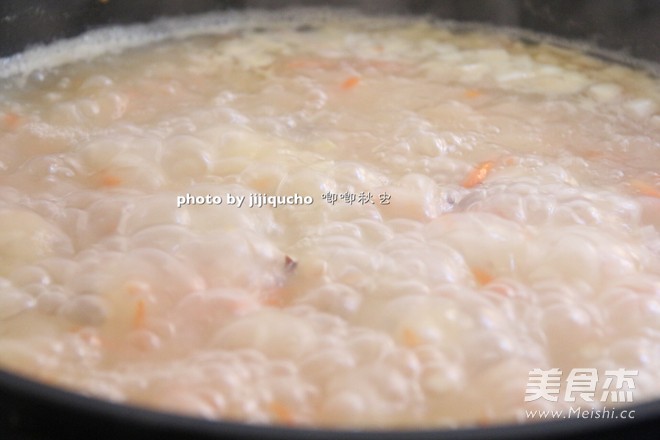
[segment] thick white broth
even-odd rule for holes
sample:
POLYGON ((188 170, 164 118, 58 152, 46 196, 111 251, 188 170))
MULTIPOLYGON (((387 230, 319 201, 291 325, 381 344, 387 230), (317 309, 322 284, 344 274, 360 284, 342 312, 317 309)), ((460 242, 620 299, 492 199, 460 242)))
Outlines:
POLYGON ((599 400, 608 370, 635 370, 633 403, 660 397, 660 86, 655 76, 544 43, 524 43, 516 37, 487 30, 452 31, 444 25, 419 19, 372 18, 349 14, 287 12, 283 15, 253 13, 211 16, 108 31, 4 60, 0 83, 0 366, 43 381, 107 399, 214 419, 339 428, 453 427, 536 420, 526 412, 541 409, 599 409, 623 404, 599 400), (574 368, 595 368, 600 376, 595 400, 566 401, 564 380, 558 401, 525 400, 531 370, 556 368, 567 374, 574 368))

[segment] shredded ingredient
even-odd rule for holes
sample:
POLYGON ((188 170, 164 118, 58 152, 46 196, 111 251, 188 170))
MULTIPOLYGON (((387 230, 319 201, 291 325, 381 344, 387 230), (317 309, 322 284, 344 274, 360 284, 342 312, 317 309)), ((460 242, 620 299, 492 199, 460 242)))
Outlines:
POLYGON ((474 187, 482 183, 486 178, 491 170, 495 165, 493 161, 487 161, 479 164, 475 169, 471 171, 463 182, 462 186, 469 189, 474 187))
POLYGON ((472 271, 474 276, 476 280, 480 285, 484 285, 488 284, 494 280, 494 277, 488 272, 482 269, 478 268, 473 268, 472 271))
POLYGON ((7 128, 11 130, 16 130, 14 129, 18 128, 22 121, 22 118, 18 115, 17 114, 12 112, 9 112, 4 115, 4 123, 7 128))
POLYGON ((341 88, 344 90, 349 90, 354 88, 361 83, 361 78, 357 76, 351 76, 342 83, 341 88))
POLYGON ((406 346, 411 347, 415 347, 421 344, 422 340, 417 332, 409 328, 405 328, 403 332, 403 341, 406 346))
POLYGON ((111 174, 103 174, 101 178, 101 185, 105 187, 116 187, 121 185, 122 181, 119 177, 111 174))
POLYGON ((273 307, 279 308, 284 306, 283 289, 276 289, 271 291, 264 295, 262 300, 262 304, 273 307))
POLYGON ((643 181, 636 180, 631 182, 631 184, 636 191, 640 194, 647 196, 656 198, 660 198, 660 189, 657 188, 643 181))
POLYGON ((139 299, 136 304, 134 317, 133 324, 134 328, 140 328, 144 327, 146 319, 146 305, 144 300, 139 299))
POLYGON ((294 425, 294 416, 293 412, 289 407, 282 403, 277 401, 273 401, 269 407, 270 413, 275 417, 276 421, 282 424, 289 425, 294 425))
POLYGON ((483 94, 484 93, 477 89, 467 89, 464 93, 464 97, 469 99, 473 99, 479 97, 483 95, 483 94))

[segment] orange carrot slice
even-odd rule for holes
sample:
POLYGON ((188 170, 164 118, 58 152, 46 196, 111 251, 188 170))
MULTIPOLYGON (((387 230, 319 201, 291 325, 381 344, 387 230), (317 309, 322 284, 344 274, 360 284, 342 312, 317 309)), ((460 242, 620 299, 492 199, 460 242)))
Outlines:
POLYGON ((461 185, 466 188, 472 188, 482 183, 485 179, 495 164, 493 161, 487 161, 479 164, 476 168, 471 171, 461 185))
POLYGON ((122 182, 120 178, 117 176, 110 174, 104 174, 101 178, 101 185, 105 187, 115 187, 120 186, 122 182))
POLYGON ((19 127, 23 120, 20 116, 15 113, 11 112, 9 112, 4 115, 3 119, 5 126, 11 130, 14 130, 19 127))
POLYGON ((344 90, 349 90, 355 87, 361 82, 361 78, 357 76, 351 76, 342 83, 341 88, 344 90))
POLYGON ((140 328, 144 327, 146 319, 146 306, 145 301, 141 299, 136 304, 134 317, 133 322, 133 326, 136 328, 140 328))
POLYGON ((278 401, 274 401, 270 404, 269 409, 271 413, 276 419, 280 423, 287 425, 294 425, 294 415, 292 411, 289 407, 282 403, 278 401))
POLYGON ((660 198, 660 190, 654 186, 645 182, 637 180, 631 182, 632 187, 640 194, 647 196, 656 198, 660 198))
POLYGON ((411 347, 415 347, 421 344, 422 340, 417 332, 409 328, 405 328, 403 332, 403 341, 406 346, 411 347))
POLYGON ((476 89, 467 89, 463 94, 465 98, 472 99, 476 98, 483 95, 483 94, 480 90, 476 89))
POLYGON ((474 276, 476 280, 480 285, 484 285, 488 284, 494 280, 494 278, 491 274, 484 270, 479 268, 473 268, 472 271, 474 276))

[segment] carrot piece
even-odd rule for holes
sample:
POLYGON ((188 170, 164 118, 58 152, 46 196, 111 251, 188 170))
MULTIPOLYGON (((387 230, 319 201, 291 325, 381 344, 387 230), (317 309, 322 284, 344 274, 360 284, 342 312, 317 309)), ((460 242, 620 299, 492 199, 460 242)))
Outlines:
POLYGON ((631 182, 632 187, 639 193, 643 195, 656 198, 660 198, 660 189, 657 188, 645 182, 637 180, 631 182))
POLYGON ((476 89, 467 89, 463 94, 465 98, 472 99, 476 98, 482 95, 483 94, 480 90, 476 89))
POLYGON ((9 112, 5 114, 3 119, 5 124, 9 129, 14 130, 20 125, 23 120, 20 116, 15 113, 11 112, 9 112))
POLYGON ((480 427, 485 428, 491 426, 492 426, 493 423, 487 416, 483 415, 477 419, 476 425, 480 427))
POLYGON ((282 307, 284 306, 284 302, 282 298, 276 293, 270 293, 263 298, 262 303, 265 305, 275 307, 282 307))
POLYGON ((411 347, 415 347, 421 344, 422 342, 421 338, 418 333, 413 330, 409 328, 405 328, 403 332, 403 341, 406 346, 411 347))
POLYGON ((472 271, 474 276, 476 280, 480 285, 484 285, 488 284, 494 280, 494 278, 491 274, 484 270, 479 268, 473 268, 472 271))
POLYGON ((293 412, 289 407, 282 403, 278 401, 272 401, 269 407, 269 410, 279 423, 290 425, 294 425, 294 416, 293 412))
POLYGON ((582 156, 587 159, 598 159, 603 157, 604 156, 604 152, 599 150, 588 150, 583 153, 582 156))
POLYGON ((487 161, 479 164, 476 168, 471 171, 461 185, 466 188, 472 188, 479 184, 483 182, 491 170, 495 165, 493 161, 487 161))
POLYGON ((133 326, 136 328, 143 328, 146 320, 146 305, 144 300, 140 299, 136 304, 135 312, 133 322, 133 326))
POLYGON ((121 185, 122 181, 119 177, 111 174, 104 174, 101 179, 101 182, 102 186, 109 187, 115 187, 121 185))
POLYGON ((342 83, 341 88, 344 90, 349 90, 355 87, 361 82, 361 78, 357 76, 351 76, 342 83))

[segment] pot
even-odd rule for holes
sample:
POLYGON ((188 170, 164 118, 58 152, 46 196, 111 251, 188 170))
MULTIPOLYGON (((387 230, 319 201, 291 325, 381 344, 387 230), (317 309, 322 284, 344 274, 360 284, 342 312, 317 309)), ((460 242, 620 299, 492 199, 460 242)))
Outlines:
MULTIPOLYGON (((357 7, 367 12, 429 14, 445 19, 488 23, 500 26, 518 27, 570 39, 585 40, 607 50, 607 54, 596 49, 598 55, 624 60, 629 56, 649 62, 660 62, 660 3, 652 0, 621 1, 611 0, 558 0, 553 2, 505 0, 485 2, 470 0, 429 1, 425 0, 284 1, 268 0, 54 0, 45 3, 35 0, 3 0, 0 10, 0 56, 8 56, 19 52, 29 46, 77 35, 87 30, 106 25, 145 22, 161 16, 177 16, 214 10, 239 9, 252 7, 271 8, 294 5, 324 5, 357 7)), ((629 414, 634 411, 634 419, 618 413, 606 420, 577 418, 524 425, 447 430, 400 431, 396 432, 311 430, 210 421, 169 414, 97 400, 44 385, 8 372, 0 371, 0 438, 24 440, 41 439, 192 439, 258 438, 267 439, 352 439, 356 440, 389 439, 564 439, 660 439, 660 400, 622 409, 629 414)))

